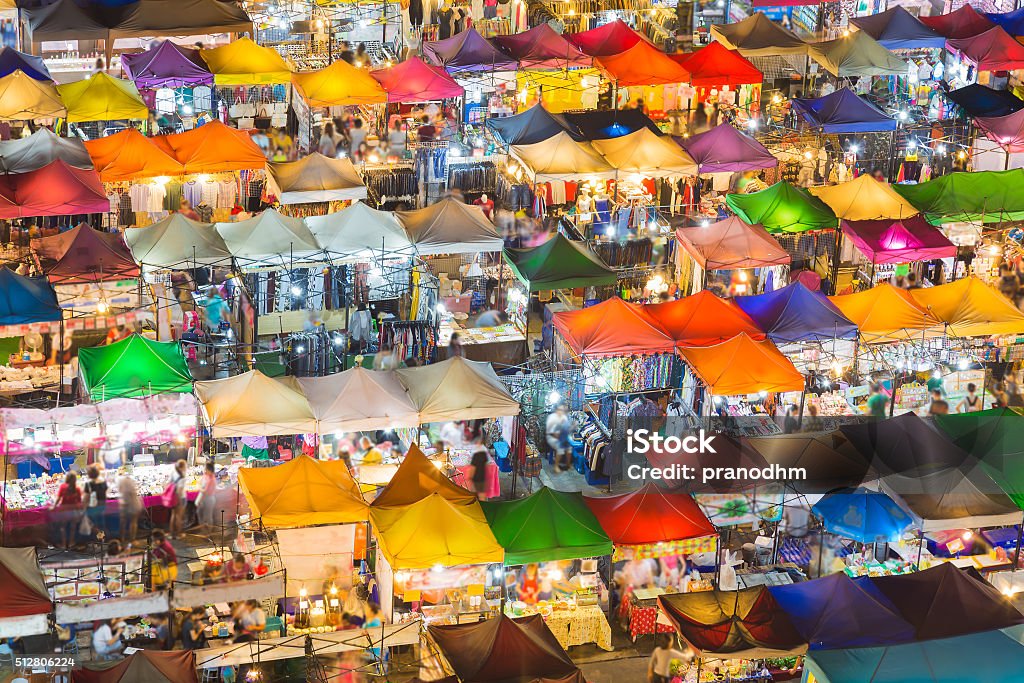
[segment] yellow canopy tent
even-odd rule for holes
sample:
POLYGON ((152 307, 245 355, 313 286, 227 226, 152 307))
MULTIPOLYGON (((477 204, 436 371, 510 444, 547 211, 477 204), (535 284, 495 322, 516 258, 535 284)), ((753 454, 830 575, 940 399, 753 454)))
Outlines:
POLYGON ((698 174, 698 167, 694 160, 677 144, 668 137, 661 137, 645 127, 632 133, 618 137, 604 140, 595 140, 591 144, 609 163, 620 171, 640 174, 645 177, 678 177, 698 174))
POLYGON ((911 295, 915 301, 948 326, 949 332, 955 336, 964 337, 1024 334, 1024 314, 1010 301, 995 289, 973 275, 941 286, 910 290, 911 295))
POLYGON ((471 505, 455 505, 440 494, 436 493, 405 507, 380 509, 371 507, 370 518, 380 548, 392 569, 422 569, 436 566, 451 567, 465 565, 499 563, 504 560, 504 551, 493 535, 478 501, 474 500, 471 505))
POLYGON ((144 120, 148 118, 149 111, 134 83, 112 77, 103 72, 99 72, 87 79, 65 84, 58 85, 57 90, 67 108, 67 118, 68 122, 122 120, 123 119, 144 120))
POLYGON ((455 484, 446 476, 428 459, 414 443, 410 448, 401 464, 390 481, 371 504, 373 508, 403 508, 434 494, 438 494, 456 505, 469 505, 478 501, 475 495, 455 484))
POLYGON ((679 349, 680 354, 712 394, 728 396, 764 392, 802 391, 805 385, 805 379, 789 359, 780 352, 770 340, 756 341, 743 332, 731 339, 715 345, 702 347, 688 347, 679 349))
POLYGON ((909 341, 942 333, 942 322, 923 307, 905 290, 897 288, 888 283, 882 283, 868 290, 852 294, 829 297, 845 316, 857 325, 859 332, 866 343, 877 343, 897 341, 909 341))
POLYGON ((248 502, 253 517, 259 517, 263 526, 270 528, 291 528, 322 524, 342 524, 368 521, 368 506, 361 494, 344 461, 317 461, 303 454, 293 460, 272 468, 241 468, 238 473, 239 485, 248 502))
POLYGON ((838 218, 850 221, 892 219, 897 220, 911 217, 920 213, 917 209, 891 188, 889 184, 877 180, 865 173, 853 180, 838 185, 813 187, 809 188, 809 192, 819 198, 830 207, 838 218))
POLYGON ((323 107, 370 104, 386 102, 387 96, 379 82, 370 76, 368 72, 357 68, 345 61, 339 59, 323 69, 307 72, 292 73, 292 81, 298 91, 311 107, 323 107))
POLYGON ((539 100, 551 114, 570 110, 587 109, 596 106, 597 91, 601 78, 598 69, 584 68, 579 69, 539 70, 520 70, 516 72, 514 84, 520 96, 521 112, 539 100))
POLYGON ((213 74, 216 85, 246 85, 290 83, 292 78, 291 68, 278 52, 270 48, 260 46, 249 38, 243 37, 224 46, 201 51, 201 56, 213 74))
POLYGON ((194 386, 195 393, 202 406, 215 438, 239 436, 263 436, 317 433, 317 422, 313 411, 302 390, 296 377, 271 378, 256 370, 228 378, 196 382, 194 386))
POLYGON ((566 132, 561 132, 546 140, 534 144, 514 145, 510 148, 512 156, 522 164, 533 179, 539 181, 555 179, 599 178, 613 178, 616 174, 615 168, 597 152, 591 143, 577 142, 566 132))
POLYGON ((20 70, 17 70, 0 79, 0 120, 29 120, 64 117, 68 114, 57 90, 52 83, 35 80, 20 70))

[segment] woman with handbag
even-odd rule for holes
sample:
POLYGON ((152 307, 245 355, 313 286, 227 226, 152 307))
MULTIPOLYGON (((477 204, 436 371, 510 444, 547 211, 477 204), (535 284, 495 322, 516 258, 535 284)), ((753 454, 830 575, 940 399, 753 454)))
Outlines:
POLYGON ((83 488, 86 505, 86 518, 91 527, 90 532, 97 531, 106 531, 105 519, 107 492, 107 483, 101 475, 100 469, 95 465, 90 465, 86 470, 88 478, 83 488))
POLYGON ((60 486, 52 508, 51 514, 58 532, 58 546, 68 550, 75 537, 82 513, 82 493, 77 484, 77 475, 73 472, 67 472, 64 482, 60 486))
POLYGON ((186 485, 186 472, 187 464, 185 460, 178 460, 175 464, 175 468, 171 475, 171 479, 165 494, 167 506, 171 508, 169 527, 171 538, 176 538, 183 532, 187 504, 186 485))

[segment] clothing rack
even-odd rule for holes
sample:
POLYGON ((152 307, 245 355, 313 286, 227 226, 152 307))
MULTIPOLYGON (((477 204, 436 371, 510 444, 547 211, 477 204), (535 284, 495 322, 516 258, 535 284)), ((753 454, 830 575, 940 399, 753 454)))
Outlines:
POLYGON ((435 321, 417 321, 383 320, 380 326, 379 348, 393 347, 400 359, 415 357, 426 365, 435 361, 438 341, 438 326, 435 321))
POLYGON ((480 163, 472 162, 459 162, 449 164, 447 187, 456 188, 466 192, 492 192, 496 189, 497 177, 497 169, 493 162, 484 162, 480 163))

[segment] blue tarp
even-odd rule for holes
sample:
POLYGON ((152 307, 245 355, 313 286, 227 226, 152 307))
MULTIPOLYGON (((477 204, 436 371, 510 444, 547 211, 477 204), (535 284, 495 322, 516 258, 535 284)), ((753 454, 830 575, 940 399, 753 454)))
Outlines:
POLYGON ((15 325, 61 321, 62 312, 58 304, 56 294, 46 277, 32 277, 22 276, 5 267, 0 267, 0 325, 15 325))
POLYGON ((488 118, 485 125, 495 133, 507 145, 519 145, 534 144, 548 139, 562 132, 568 132, 576 140, 582 139, 572 131, 570 127, 560 115, 552 115, 539 103, 524 112, 511 116, 499 118, 488 118))
POLYGON ((1024 8, 1020 8, 1009 12, 997 13, 983 13, 983 15, 996 24, 1002 27, 1006 32, 1015 37, 1020 36, 1024 36, 1024 8))
POLYGON ((51 76, 42 58, 26 54, 9 47, 3 47, 0 51, 0 78, 19 70, 23 72, 32 79, 39 81, 52 81, 51 76))
POLYGON ((976 83, 945 93, 946 97, 961 108, 971 117, 988 117, 1005 116, 1020 110, 1024 108, 1024 101, 1007 91, 1003 90, 996 90, 976 83))
POLYGON ((794 282, 780 289, 760 295, 736 297, 732 301, 753 319, 774 343, 821 341, 835 338, 848 339, 856 338, 858 331, 856 325, 842 314, 839 310, 824 294, 810 290, 800 282, 794 282))
POLYGON ((904 49, 908 50, 932 48, 942 49, 945 45, 946 38, 927 26, 901 6, 897 6, 883 12, 869 16, 851 18, 849 22, 864 31, 886 48, 892 50, 904 49))
POLYGON ((855 489, 843 489, 827 494, 817 503, 812 506, 812 512, 822 520, 824 528, 831 533, 864 543, 887 542, 895 542, 912 522, 912 518, 894 501, 888 496, 882 493, 859 487, 855 489))
POLYGON ((875 106, 858 96, 848 88, 843 88, 828 95, 812 99, 793 99, 792 104, 794 110, 801 114, 812 126, 820 128, 827 133, 856 133, 890 131, 895 130, 897 125, 896 120, 888 116, 875 106))

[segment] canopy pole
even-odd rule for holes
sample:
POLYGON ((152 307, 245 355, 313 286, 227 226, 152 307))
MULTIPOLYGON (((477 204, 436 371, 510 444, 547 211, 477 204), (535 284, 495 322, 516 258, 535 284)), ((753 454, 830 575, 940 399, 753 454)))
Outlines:
POLYGON ((1014 555, 1013 566, 1012 571, 1016 573, 1021 554, 1021 545, 1024 540, 1024 519, 1023 517, 1021 523, 1018 529, 1016 547, 1014 555))

